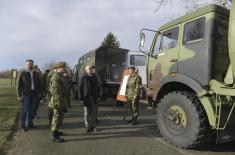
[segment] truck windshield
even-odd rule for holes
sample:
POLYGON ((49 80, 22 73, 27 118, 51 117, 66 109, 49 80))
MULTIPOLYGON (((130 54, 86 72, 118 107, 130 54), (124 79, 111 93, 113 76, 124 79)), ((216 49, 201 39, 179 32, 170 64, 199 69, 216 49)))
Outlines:
POLYGON ((179 28, 177 27, 172 29, 171 29, 164 32, 163 32, 162 47, 163 51, 165 49, 175 48, 176 47, 178 42, 179 28))

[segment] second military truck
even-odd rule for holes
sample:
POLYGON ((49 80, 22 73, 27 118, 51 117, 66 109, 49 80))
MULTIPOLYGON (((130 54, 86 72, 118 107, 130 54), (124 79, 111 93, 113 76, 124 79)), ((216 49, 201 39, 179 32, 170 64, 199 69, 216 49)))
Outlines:
POLYGON ((74 68, 73 71, 73 75, 72 79, 74 84, 73 85, 73 92, 76 98, 78 98, 78 89, 79 79, 84 75, 85 71, 85 69, 84 71, 86 65, 94 65, 96 68, 96 74, 98 75, 100 84, 101 84, 101 98, 104 99, 108 97, 112 97, 115 98, 117 94, 121 81, 123 72, 127 67, 131 66, 135 66, 138 70, 139 73, 143 80, 143 84, 146 84, 146 56, 143 54, 139 52, 130 51, 126 49, 118 48, 106 48, 100 47, 98 48, 93 50, 85 54, 79 58, 78 63, 74 68))

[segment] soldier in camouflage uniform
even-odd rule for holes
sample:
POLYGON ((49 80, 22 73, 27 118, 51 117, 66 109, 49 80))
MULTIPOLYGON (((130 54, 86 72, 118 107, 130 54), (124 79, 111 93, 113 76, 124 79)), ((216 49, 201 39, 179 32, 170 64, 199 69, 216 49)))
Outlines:
POLYGON ((64 62, 59 62, 59 63, 55 65, 54 69, 56 69, 56 71, 51 78, 50 82, 49 91, 51 95, 51 98, 49 102, 49 108, 53 109, 53 114, 51 126, 52 136, 52 141, 59 142, 64 142, 64 139, 60 138, 61 135, 63 135, 63 133, 58 131, 60 126, 61 118, 63 118, 64 110, 64 109, 66 106, 66 86, 64 80, 63 74, 65 71, 66 63, 64 62))
POLYGON ((128 80, 126 92, 126 94, 125 94, 127 98, 128 104, 130 105, 130 109, 132 114, 132 119, 128 122, 131 123, 133 124, 131 125, 135 125, 137 124, 137 120, 139 109, 139 99, 140 93, 142 86, 142 80, 140 76, 139 76, 137 72, 135 72, 135 67, 129 67, 128 69, 131 75, 130 76, 128 80))
MULTIPOLYGON (((48 101, 52 100, 51 99, 51 94, 49 90, 50 82, 51 78, 56 71, 56 69, 54 69, 50 71, 47 76, 46 82, 45 86, 46 84, 46 89, 48 97, 48 101)), ((48 114, 49 122, 49 126, 51 126, 52 119, 53 115, 53 108, 50 108, 48 105, 48 114)))

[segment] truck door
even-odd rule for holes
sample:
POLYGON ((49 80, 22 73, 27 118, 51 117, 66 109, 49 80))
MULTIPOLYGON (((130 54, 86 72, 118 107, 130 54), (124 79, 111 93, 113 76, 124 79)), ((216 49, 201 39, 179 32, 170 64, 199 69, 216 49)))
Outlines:
POLYGON ((142 84, 145 85, 147 84, 147 77, 146 62, 147 62, 146 59, 146 55, 142 54, 139 53, 141 52, 129 52, 128 55, 128 68, 129 66, 133 66, 138 70, 138 74, 141 76, 142 80, 142 84))
POLYGON ((179 36, 180 26, 178 26, 173 28, 167 29, 158 34, 155 38, 152 46, 150 55, 148 59, 148 86, 150 89, 150 94, 148 95, 155 97, 155 96, 158 92, 160 88, 160 82, 163 78, 164 77, 170 74, 175 73, 177 72, 178 64, 179 43, 178 40, 179 40, 179 36))

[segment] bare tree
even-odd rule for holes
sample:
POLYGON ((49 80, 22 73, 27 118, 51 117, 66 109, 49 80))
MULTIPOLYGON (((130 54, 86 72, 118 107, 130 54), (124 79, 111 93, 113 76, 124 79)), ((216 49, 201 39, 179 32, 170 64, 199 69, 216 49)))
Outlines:
MULTIPOLYGON (((205 5, 211 4, 215 4, 228 8, 231 6, 232 0, 180 0, 181 5, 184 7, 186 14, 201 7, 205 5)), ((173 3, 177 3, 176 2, 172 0, 155 0, 156 8, 155 12, 157 12, 164 6, 169 5, 167 4, 173 5, 173 3)), ((177 1, 178 4, 180 2, 178 1, 177 1)))
POLYGON ((172 3, 172 0, 157 0, 153 2, 157 3, 156 4, 156 8, 155 12, 158 12, 161 7, 166 5, 168 2, 172 3))

